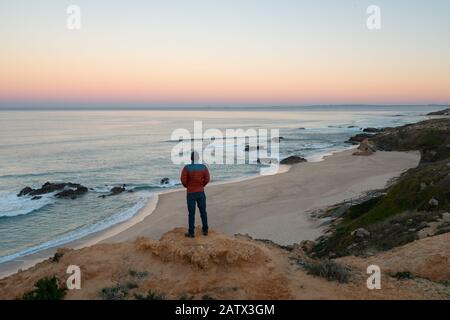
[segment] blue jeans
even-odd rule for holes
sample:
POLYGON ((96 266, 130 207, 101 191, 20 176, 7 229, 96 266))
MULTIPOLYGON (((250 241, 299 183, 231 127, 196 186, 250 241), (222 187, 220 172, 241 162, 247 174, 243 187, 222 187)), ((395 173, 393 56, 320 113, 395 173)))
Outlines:
POLYGON ((195 229, 195 216, 196 204, 199 209, 202 222, 202 232, 208 232, 208 227, 206 207, 206 197, 204 192, 197 192, 193 193, 187 193, 187 204, 189 215, 188 221, 189 223, 189 233, 194 235, 195 229))

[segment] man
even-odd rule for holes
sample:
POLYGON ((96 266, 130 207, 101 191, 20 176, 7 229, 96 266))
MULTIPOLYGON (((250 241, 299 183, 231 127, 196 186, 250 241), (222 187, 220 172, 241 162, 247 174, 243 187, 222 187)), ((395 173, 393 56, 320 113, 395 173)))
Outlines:
POLYGON ((185 234, 186 237, 195 238, 195 215, 196 205, 198 206, 202 222, 202 227, 203 235, 208 236, 208 227, 206 207, 206 198, 204 188, 210 181, 210 175, 207 167, 203 164, 195 163, 198 161, 199 157, 197 152, 191 152, 191 164, 185 166, 182 171, 181 176, 181 181, 183 185, 187 190, 187 204, 189 215, 188 221, 189 225, 188 233, 185 234))

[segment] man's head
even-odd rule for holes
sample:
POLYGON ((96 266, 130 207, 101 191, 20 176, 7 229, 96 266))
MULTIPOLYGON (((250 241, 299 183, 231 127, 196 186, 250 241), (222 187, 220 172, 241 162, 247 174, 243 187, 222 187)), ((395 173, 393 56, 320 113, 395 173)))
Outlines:
POLYGON ((197 163, 199 160, 199 156, 198 152, 194 151, 192 152, 191 153, 191 162, 193 163, 197 163))

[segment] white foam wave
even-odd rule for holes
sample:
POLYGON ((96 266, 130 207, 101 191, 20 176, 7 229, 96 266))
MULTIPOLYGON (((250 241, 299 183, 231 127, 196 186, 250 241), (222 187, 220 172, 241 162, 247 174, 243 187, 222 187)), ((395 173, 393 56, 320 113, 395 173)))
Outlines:
POLYGON ((15 194, 10 193, 2 196, 0 196, 0 217, 12 217, 22 215, 26 215, 53 203, 56 201, 52 194, 42 195, 42 198, 34 200, 31 200, 31 197, 19 197, 15 194))
POLYGON ((150 193, 143 193, 142 196, 136 204, 129 208, 119 213, 98 222, 70 232, 61 237, 49 241, 10 255, 0 257, 0 263, 2 263, 13 260, 51 248, 60 246, 96 232, 102 231, 112 226, 126 221, 131 218, 143 208, 152 194, 150 193))

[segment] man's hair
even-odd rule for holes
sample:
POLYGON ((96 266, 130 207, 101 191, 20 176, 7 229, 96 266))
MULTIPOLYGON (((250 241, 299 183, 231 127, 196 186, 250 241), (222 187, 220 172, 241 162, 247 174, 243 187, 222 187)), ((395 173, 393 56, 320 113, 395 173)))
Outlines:
POLYGON ((191 154, 191 159, 192 163, 196 163, 199 159, 199 155, 198 152, 194 151, 192 151, 191 154))

